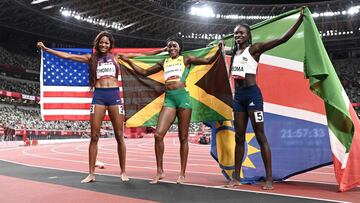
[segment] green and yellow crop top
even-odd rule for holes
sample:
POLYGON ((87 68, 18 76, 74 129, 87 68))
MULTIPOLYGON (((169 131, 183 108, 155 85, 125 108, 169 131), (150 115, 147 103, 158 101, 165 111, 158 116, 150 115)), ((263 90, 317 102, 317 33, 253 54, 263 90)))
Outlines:
POLYGON ((164 74, 165 82, 176 81, 185 82, 186 79, 189 73, 190 69, 185 67, 183 56, 176 57, 178 58, 173 59, 170 57, 165 59, 163 66, 164 70, 164 74))

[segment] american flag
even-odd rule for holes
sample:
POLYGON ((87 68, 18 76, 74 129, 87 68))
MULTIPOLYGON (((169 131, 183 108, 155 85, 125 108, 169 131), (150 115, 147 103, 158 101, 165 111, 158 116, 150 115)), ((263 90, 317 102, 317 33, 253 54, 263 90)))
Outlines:
MULTIPOLYGON (((40 89, 41 97, 40 103, 41 107, 41 115, 44 121, 57 120, 90 120, 90 109, 93 93, 90 89, 89 84, 89 64, 77 62, 60 58, 47 52, 42 52, 40 81, 41 85, 40 89)), ((92 53, 90 49, 65 48, 67 49, 56 49, 56 50, 80 55, 92 53)), ((119 74, 120 96, 122 99, 122 90, 121 77, 119 74)))

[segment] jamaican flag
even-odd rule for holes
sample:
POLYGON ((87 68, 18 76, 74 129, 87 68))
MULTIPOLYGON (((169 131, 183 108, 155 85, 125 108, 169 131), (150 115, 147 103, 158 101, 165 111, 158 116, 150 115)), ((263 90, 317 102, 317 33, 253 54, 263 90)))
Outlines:
MULTIPOLYGON (((191 65, 190 72, 186 81, 186 88, 190 93, 192 108, 191 122, 215 121, 232 120, 232 99, 231 90, 225 65, 224 57, 221 54, 214 63, 207 65, 191 65)), ((163 104, 165 92, 164 79, 164 75, 163 71, 157 73, 146 77, 136 74, 127 63, 120 61, 124 95, 124 100, 126 123, 126 127, 149 126, 153 126, 157 124, 157 119, 160 111, 163 104)), ((169 55, 156 55, 150 56, 138 57, 132 60, 141 68, 146 69, 166 58, 169 55)), ((183 56, 193 56, 203 58, 207 58, 215 54, 218 48, 217 46, 188 51, 182 53, 183 56)))

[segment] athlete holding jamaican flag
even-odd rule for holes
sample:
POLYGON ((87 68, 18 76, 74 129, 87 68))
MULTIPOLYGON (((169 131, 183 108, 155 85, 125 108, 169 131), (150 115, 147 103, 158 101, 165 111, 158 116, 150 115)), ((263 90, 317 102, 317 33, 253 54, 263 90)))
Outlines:
POLYGON ((219 49, 211 58, 199 58, 192 56, 181 56, 181 52, 183 48, 181 39, 177 38, 169 38, 167 41, 167 45, 169 57, 162 61, 147 69, 142 69, 123 55, 122 59, 126 62, 134 69, 136 73, 145 76, 151 75, 162 70, 164 71, 165 83, 166 90, 164 103, 159 116, 155 136, 155 150, 157 165, 157 174, 153 180, 150 183, 154 184, 165 177, 163 169, 164 137, 171 125, 175 120, 176 116, 178 119, 178 134, 180 142, 180 147, 181 169, 179 178, 177 179, 177 183, 185 183, 185 173, 188 155, 188 133, 192 109, 189 92, 185 88, 185 82, 190 70, 190 65, 204 65, 213 63, 220 54, 222 46, 219 43, 219 49))

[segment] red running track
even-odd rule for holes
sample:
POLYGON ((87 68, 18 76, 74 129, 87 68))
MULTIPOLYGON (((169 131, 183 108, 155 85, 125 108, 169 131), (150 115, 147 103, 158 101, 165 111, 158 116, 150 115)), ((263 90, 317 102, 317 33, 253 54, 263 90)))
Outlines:
MULTIPOLYGON (((0 146, 0 159, 6 161, 32 166, 49 168, 69 171, 88 172, 88 141, 70 143, 41 145, 28 147, 16 146, 0 146)), ((259 185, 245 185, 237 190, 269 193, 275 195, 295 196, 339 201, 354 202, 360 202, 360 188, 342 193, 337 192, 337 186, 334 175, 332 166, 328 166, 293 177, 287 181, 274 184, 275 189, 271 191, 263 191, 259 185)), ((222 187, 227 184, 216 162, 210 155, 210 146, 206 145, 190 144, 190 148, 187 169, 187 184, 196 185, 200 185, 208 187, 222 187)), ((142 179, 151 179, 155 175, 156 169, 154 150, 154 142, 152 138, 145 138, 141 139, 126 139, 127 153, 127 163, 126 167, 127 173, 131 178, 142 179)), ((99 141, 98 160, 105 163, 105 169, 97 169, 96 173, 119 177, 119 167, 116 149, 116 141, 113 139, 103 139, 99 141)), ((179 147, 178 139, 173 137, 167 137, 165 141, 164 168, 166 177, 163 181, 175 183, 179 173, 180 168, 179 147)))

